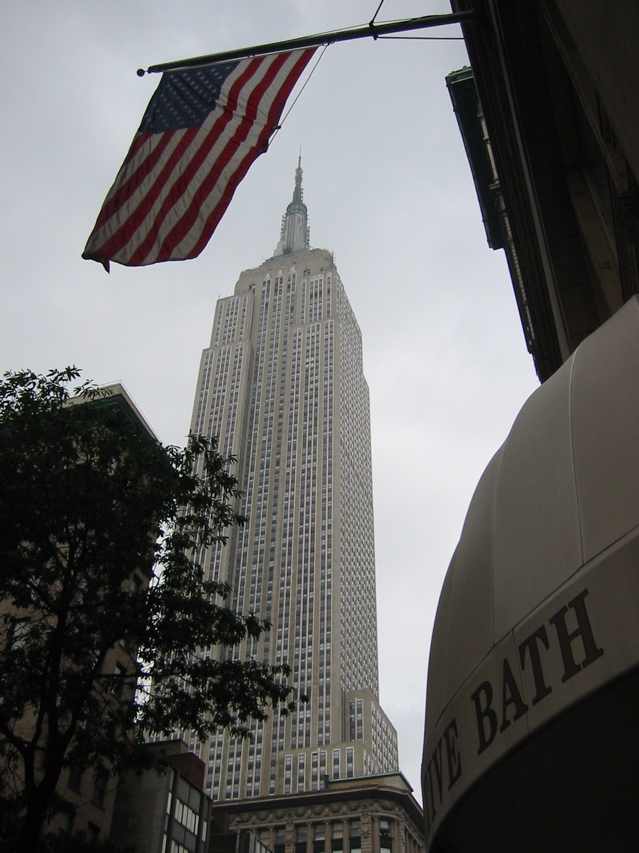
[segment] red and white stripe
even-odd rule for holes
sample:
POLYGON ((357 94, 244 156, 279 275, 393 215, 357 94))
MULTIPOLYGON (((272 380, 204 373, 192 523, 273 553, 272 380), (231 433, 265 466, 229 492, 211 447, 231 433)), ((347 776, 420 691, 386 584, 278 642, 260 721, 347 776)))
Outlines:
POLYGON ((82 257, 101 261, 108 267, 108 261, 134 266, 197 257, 204 248, 228 206, 236 188, 256 158, 266 149, 270 136, 277 125, 289 94, 314 52, 313 48, 251 58, 241 61, 225 81, 214 109, 201 126, 157 133, 142 132, 137 135, 106 199, 82 257))

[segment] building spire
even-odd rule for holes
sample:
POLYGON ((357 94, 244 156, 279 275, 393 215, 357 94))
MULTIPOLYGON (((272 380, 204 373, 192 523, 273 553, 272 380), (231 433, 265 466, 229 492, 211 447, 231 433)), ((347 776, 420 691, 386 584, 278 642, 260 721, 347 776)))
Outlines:
POLYGON ((302 179, 303 171, 301 165, 301 148, 295 173, 295 184, 292 201, 288 206, 282 221, 280 239, 274 253, 274 257, 302 250, 308 249, 310 244, 310 234, 309 230, 307 208, 303 201, 303 194, 302 179))
POLYGON ((295 187, 293 197, 293 203, 303 203, 303 198, 302 179, 303 171, 301 167, 301 148, 298 159, 298 165, 295 174, 295 187))

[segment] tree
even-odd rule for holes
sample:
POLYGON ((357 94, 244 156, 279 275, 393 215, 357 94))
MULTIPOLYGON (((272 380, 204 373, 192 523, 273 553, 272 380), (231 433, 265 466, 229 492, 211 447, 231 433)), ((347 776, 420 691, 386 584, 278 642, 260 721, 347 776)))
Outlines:
POLYGON ((226 530, 246 521, 234 508, 240 493, 228 467, 235 460, 219 454, 215 441, 191 435, 186 448, 164 447, 152 438, 117 397, 105 396, 87 382, 73 388, 80 371, 71 367, 39 376, 29 371, 6 373, 0 383, 0 818, 0 835, 18 851, 33 851, 47 821, 61 805, 55 791, 64 768, 115 773, 149 766, 142 733, 166 736, 178 729, 190 729, 203 739, 221 727, 247 737, 251 720, 264 719, 271 709, 290 710, 287 666, 272 666, 215 652, 221 647, 233 647, 247 636, 257 638, 270 626, 253 614, 240 615, 227 606, 228 586, 206 578, 200 559, 208 545, 226 543, 226 530), (127 650, 127 666, 106 666, 115 649, 127 650))

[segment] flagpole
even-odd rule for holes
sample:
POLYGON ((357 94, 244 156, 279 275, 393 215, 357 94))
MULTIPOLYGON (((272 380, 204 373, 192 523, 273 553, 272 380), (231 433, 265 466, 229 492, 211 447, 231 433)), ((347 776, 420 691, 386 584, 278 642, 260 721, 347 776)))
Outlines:
POLYGON ((146 69, 138 69, 137 74, 142 77, 145 73, 154 73, 212 64, 217 62, 237 60, 253 56, 323 45, 369 37, 376 39, 382 36, 404 32, 472 21, 477 17, 474 11, 462 11, 454 13, 421 17, 388 22, 376 23, 372 21, 367 25, 336 31, 307 36, 240 49, 231 50, 187 59, 153 65, 146 69))

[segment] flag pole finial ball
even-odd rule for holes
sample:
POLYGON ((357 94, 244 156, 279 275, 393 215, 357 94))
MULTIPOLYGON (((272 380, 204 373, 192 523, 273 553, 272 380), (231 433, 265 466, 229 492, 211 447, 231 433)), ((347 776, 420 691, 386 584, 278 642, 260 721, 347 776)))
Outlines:
POLYGON ((137 75, 140 77, 144 76, 146 72, 145 71, 144 69, 140 68, 137 71, 137 75))

